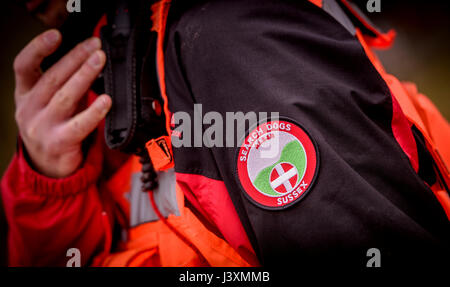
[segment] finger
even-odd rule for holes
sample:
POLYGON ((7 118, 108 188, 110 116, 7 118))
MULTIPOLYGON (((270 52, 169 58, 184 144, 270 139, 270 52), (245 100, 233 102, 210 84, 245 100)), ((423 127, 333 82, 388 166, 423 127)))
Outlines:
POLYGON ((106 57, 103 51, 99 50, 92 54, 79 70, 69 79, 59 91, 55 93, 48 106, 49 112, 54 119, 59 119, 71 116, 75 111, 79 101, 85 94, 102 69, 106 61, 106 57))
POLYGON ((44 58, 53 53, 57 48, 61 42, 61 35, 58 30, 52 29, 41 34, 34 38, 18 55, 15 59, 13 67, 15 72, 16 88, 16 95, 21 95, 31 89, 38 80, 41 74, 40 66, 44 58))
POLYGON ((67 143, 77 143, 83 141, 90 133, 96 129, 96 128, 106 115, 110 108, 112 103, 111 98, 107 95, 101 95, 85 110, 80 113, 70 120, 62 127, 63 141, 67 143))
POLYGON ((46 105, 58 89, 75 73, 91 54, 101 48, 101 41, 97 38, 91 38, 79 44, 60 60, 55 64, 46 72, 41 77, 33 89, 37 93, 33 100, 42 105, 46 105))

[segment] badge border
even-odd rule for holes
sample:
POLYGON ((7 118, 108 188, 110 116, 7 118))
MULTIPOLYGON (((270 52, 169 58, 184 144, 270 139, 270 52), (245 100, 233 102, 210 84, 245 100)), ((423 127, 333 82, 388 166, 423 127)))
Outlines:
POLYGON ((277 210, 284 210, 298 203, 309 193, 311 189, 315 184, 316 180, 318 176, 320 165, 320 154, 316 140, 312 137, 308 130, 304 128, 304 126, 300 124, 296 121, 288 117, 281 116, 276 119, 272 119, 269 117, 265 119, 261 120, 256 124, 246 130, 244 137, 240 139, 240 143, 237 149, 235 156, 235 163, 236 167, 235 172, 235 176, 240 187, 246 199, 256 206, 266 210, 276 211, 277 210), (250 133, 252 131, 261 125, 267 123, 271 121, 279 121, 282 120, 286 121, 296 125, 308 136, 311 141, 313 146, 316 153, 316 166, 313 177, 311 180, 311 182, 307 188, 298 198, 291 202, 285 205, 278 207, 267 206, 260 203, 253 199, 247 192, 243 185, 239 176, 238 165, 239 156, 242 145, 250 133))

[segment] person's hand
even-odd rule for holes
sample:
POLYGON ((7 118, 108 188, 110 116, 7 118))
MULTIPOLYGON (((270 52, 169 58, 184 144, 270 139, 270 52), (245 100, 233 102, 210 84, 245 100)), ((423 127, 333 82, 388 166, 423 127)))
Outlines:
POLYGON ((108 112, 111 106, 111 98, 106 95, 101 95, 88 107, 77 114, 78 103, 84 96, 104 66, 106 59, 104 52, 100 50, 102 44, 98 38, 91 38, 79 44, 60 60, 44 73, 41 72, 40 65, 44 58, 53 53, 61 43, 61 34, 56 30, 49 30, 33 39, 19 54, 14 61, 14 69, 16 82, 15 93, 16 112, 15 117, 23 143, 35 168, 44 175, 56 178, 66 177, 75 171, 83 161, 83 155, 81 147, 82 142, 98 125, 108 112))

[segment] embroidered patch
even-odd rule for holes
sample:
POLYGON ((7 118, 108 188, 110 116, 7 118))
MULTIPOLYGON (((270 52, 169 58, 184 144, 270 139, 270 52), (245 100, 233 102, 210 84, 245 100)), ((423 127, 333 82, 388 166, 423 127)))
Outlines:
POLYGON ((275 121, 270 121, 260 124, 248 133, 239 150, 237 161, 237 174, 245 195, 258 206, 267 209, 283 209, 299 201, 311 188, 315 179, 319 164, 318 150, 312 139, 302 127, 292 121, 283 119, 275 121))

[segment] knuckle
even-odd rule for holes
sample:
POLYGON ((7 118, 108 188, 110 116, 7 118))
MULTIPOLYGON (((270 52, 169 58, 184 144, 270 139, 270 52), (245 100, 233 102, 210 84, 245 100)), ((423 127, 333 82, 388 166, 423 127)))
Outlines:
POLYGON ((85 86, 85 84, 88 80, 89 82, 90 74, 91 74, 87 67, 85 67, 83 66, 73 77, 73 86, 78 89, 80 89, 85 86))
POLYGON ((86 54, 81 47, 77 47, 68 54, 65 60, 66 62, 66 67, 75 67, 80 66, 83 61, 87 56, 87 52, 86 54))
POLYGON ((80 82, 88 80, 93 77, 94 73, 96 72, 94 68, 90 65, 87 63, 85 63, 81 68, 77 74, 76 76, 78 81, 80 81, 80 82))
POLYGON ((57 86, 58 80, 59 78, 57 74, 55 73, 45 73, 43 77, 43 82, 45 86, 48 86, 53 87, 57 86))
POLYGON ((81 60, 87 57, 89 54, 86 50, 83 45, 83 43, 79 43, 75 48, 73 51, 73 58, 80 60, 81 60))
POLYGON ((71 98, 69 94, 60 90, 56 92, 54 96, 56 108, 60 108, 64 109, 69 108, 72 106, 71 98))
POLYGON ((37 36, 30 44, 30 49, 35 51, 34 52, 38 55, 42 55, 43 53, 47 48, 47 46, 44 41, 44 37, 42 33, 41 35, 37 36))
POLYGON ((17 74, 23 74, 26 68, 26 64, 25 66, 24 63, 23 58, 20 53, 14 60, 13 65, 13 69, 16 75, 17 74))
POLYGON ((23 125, 24 119, 24 112, 22 108, 17 108, 15 112, 15 120, 18 126, 21 127, 23 125))
POLYGON ((22 105, 16 109, 14 114, 15 120, 19 127, 23 127, 27 123, 27 119, 29 116, 27 118, 28 113, 28 110, 22 105))
POLYGON ((82 134, 84 132, 85 128, 81 121, 78 119, 74 119, 72 123, 71 130, 74 134, 82 134))
POLYGON ((28 140, 33 142, 35 144, 40 142, 38 130, 38 127, 36 123, 30 123, 25 129, 25 134, 28 140))
POLYGON ((92 120, 97 121, 101 120, 103 118, 104 110, 101 104, 96 104, 92 106, 93 112, 92 111, 91 116, 92 120))

